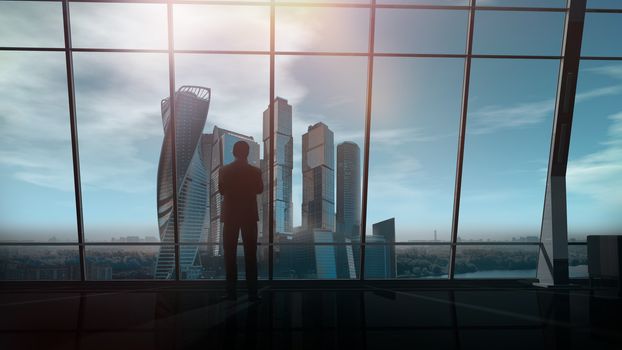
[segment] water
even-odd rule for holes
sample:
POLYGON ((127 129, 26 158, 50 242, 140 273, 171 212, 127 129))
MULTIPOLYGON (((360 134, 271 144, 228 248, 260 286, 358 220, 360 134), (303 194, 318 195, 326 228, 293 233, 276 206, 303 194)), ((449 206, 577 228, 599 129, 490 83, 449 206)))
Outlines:
MULTIPOLYGON (((536 269, 526 269, 524 270, 489 270, 458 274, 454 275, 456 279, 476 279, 499 278, 536 278, 536 269)), ((571 278, 584 278, 588 276, 587 265, 569 266, 569 274, 571 278)))
MULTIPOLYGON (((522 270, 489 270, 466 273, 455 274, 455 279, 509 279, 532 278, 536 278, 536 269, 524 269, 522 270)), ((569 272, 570 278, 588 278, 588 269, 587 265, 578 265, 576 266, 569 266, 569 272)), ((422 279, 446 279, 448 275, 435 276, 430 276, 422 277, 422 279)))

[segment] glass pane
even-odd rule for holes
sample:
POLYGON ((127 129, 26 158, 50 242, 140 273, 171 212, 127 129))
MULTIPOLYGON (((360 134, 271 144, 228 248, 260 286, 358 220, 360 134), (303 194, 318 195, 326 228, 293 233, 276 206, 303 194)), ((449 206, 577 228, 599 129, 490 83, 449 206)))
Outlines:
POLYGON ((458 132, 461 106, 464 59, 376 58, 374 66, 373 109, 371 131, 367 218, 367 235, 372 233, 373 223, 389 218, 395 218, 397 241, 424 240, 449 240, 452 219, 458 132))
POLYGON ((622 43, 618 34, 622 32, 622 14, 618 13, 586 13, 584 28, 581 51, 581 56, 597 56, 618 57, 622 56, 622 43))
POLYGON ((79 254, 77 246, 4 246, 0 248, 0 280, 80 280, 79 254))
POLYGON ((468 13, 467 11, 385 9, 378 9, 376 16, 375 52, 409 53, 464 54, 465 50, 468 13))
POLYGON ((70 6, 71 12, 72 43, 74 47, 103 48, 157 49, 166 49, 168 44, 167 35, 167 23, 166 4, 136 4, 102 3, 93 4, 76 2, 72 2, 70 6))
POLYGON ((377 0, 377 4, 405 4, 438 5, 449 6, 454 5, 461 6, 465 6, 469 4, 469 0, 377 0))
POLYGON ((448 276, 448 267, 450 256, 450 245, 445 246, 436 245, 432 246, 396 246, 397 278, 410 279, 416 279, 420 278, 429 279, 446 279, 448 276))
POLYGON ((337 52, 367 52, 368 48, 369 18, 370 10, 362 8, 314 8, 276 7, 275 42, 277 51, 314 51, 337 52))
MULTIPOLYGON (((204 270, 203 275, 195 278, 223 278, 222 261, 224 252, 221 244, 224 226, 220 218, 222 199, 218 187, 220 169, 233 161, 233 145, 239 141, 246 141, 250 147, 249 164, 261 168, 262 112, 266 109, 269 98, 269 60, 268 56, 231 55, 176 54, 176 84, 178 90, 195 91, 209 89, 209 99, 207 103, 187 96, 178 101, 177 121, 178 125, 177 151, 180 198, 179 213, 186 221, 181 229, 181 241, 214 244, 205 248, 201 247, 200 256, 204 270), (201 114, 195 116, 192 106, 200 106, 201 114)), ((268 242, 268 234, 262 232, 263 222, 258 222, 259 242, 268 242)), ((267 258, 260 249, 259 258, 264 265, 267 258)), ((258 196, 258 208, 262 207, 263 196, 258 196)), ((267 217, 261 212, 260 221, 267 217)), ((264 195, 268 194, 266 185, 264 195)))
POLYGON ((588 0, 587 5, 588 8, 593 8, 612 9, 622 9, 622 3, 618 0, 588 0))
POLYGON ((515 7, 535 7, 558 8, 565 8, 567 5, 567 0, 477 0, 477 6, 497 6, 504 7, 502 6, 515 7))
POLYGON ((269 50, 270 30, 270 8, 266 6, 225 6, 203 5, 175 5, 174 11, 175 35, 175 49, 182 49, 240 50, 269 50))
MULTIPOLYGON (((202 245, 200 246, 181 246, 187 251, 198 251, 198 258, 191 269, 192 273, 186 273, 182 275, 182 279, 193 280, 217 279, 222 280, 226 278, 226 272, 224 259, 224 255, 217 255, 213 254, 215 248, 211 245, 202 245)), ((268 245, 258 245, 256 253, 257 259, 258 279, 267 279, 268 275, 268 245)), ((245 272, 245 257, 243 244, 240 239, 237 248, 237 257, 236 262, 238 277, 238 281, 245 281, 246 277, 245 272)))
POLYGON ((571 136, 567 173, 567 206, 569 238, 584 241, 587 235, 606 234, 622 234, 622 218, 619 214, 622 206, 622 123, 622 61, 581 61, 571 136))
POLYGON ((74 53, 77 115, 79 135, 85 237, 87 241, 159 240, 159 216, 167 214, 158 207, 158 186, 165 186, 171 182, 170 175, 166 176, 166 165, 171 161, 161 154, 164 137, 161 109, 161 101, 169 95, 167 54, 101 53, 74 53))
POLYGON ((455 273, 454 278, 459 279, 477 279, 500 278, 535 278, 537 265, 538 253, 539 245, 523 246, 464 246, 459 245, 456 252, 455 273))
POLYGON ((0 151, 0 240, 23 241, 77 241, 70 124, 69 116, 64 52, 1 52, 0 58, 0 151))
POLYGON ((588 266, 587 245, 568 245, 569 265, 569 278, 588 278, 588 266))
POLYGON ((473 48, 473 54, 502 54, 525 55, 561 55, 562 42, 564 25, 564 13, 550 12, 522 12, 510 11, 506 12, 496 11, 478 11, 475 16, 475 26, 473 48))
MULTIPOLYGON (((337 240, 334 232, 323 232, 315 231, 312 237, 304 237, 306 233, 297 233, 291 242, 303 244, 280 244, 274 247, 274 279, 356 279, 358 270, 357 259, 359 255, 358 246, 346 244, 342 241, 337 240), (341 245, 322 245, 304 244, 309 242, 324 243, 341 243, 341 245)), ((280 235, 279 242, 283 242, 284 238, 280 235)))
MULTIPOLYGON (((279 140, 276 151, 276 158, 286 166, 291 163, 291 181, 287 179, 289 172, 283 171, 283 180, 279 182, 278 173, 275 178, 277 199, 283 190, 282 209, 276 204, 276 232, 283 235, 279 239, 310 244, 322 242, 347 244, 359 241, 361 213, 362 153, 363 146, 367 57, 347 57, 281 56, 276 58, 276 93, 280 103, 277 110, 279 140), (279 158, 279 152, 285 156, 279 158)), ((325 251, 324 247, 317 247, 317 251, 325 251)), ((344 262, 338 268, 345 268, 344 262)), ((358 255, 353 260, 358 261, 358 255)))
POLYGON ((542 220, 546 176, 549 155, 552 119, 554 111, 559 60, 506 60, 474 59, 472 66, 468 116, 467 121, 460 213, 459 238, 470 241, 477 240, 509 240, 522 237, 539 237, 542 220))
POLYGON ((52 2, 2 1, 0 4, 0 46, 13 47, 64 47, 64 37, 62 8, 60 2, 52 2))
MULTIPOLYGON (((174 266, 174 246, 133 246, 85 246, 85 252, 87 280, 135 280, 154 279, 157 274, 157 266, 167 265, 174 266), (170 250, 171 254, 172 264, 163 264, 159 260, 163 255, 157 254, 162 250, 170 250)), ((171 268, 165 277, 159 277, 159 279, 174 279, 175 269, 171 268)))
POLYGON ((278 4, 278 2, 297 3, 303 3, 307 2, 312 3, 365 3, 369 4, 371 0, 275 0, 278 4))

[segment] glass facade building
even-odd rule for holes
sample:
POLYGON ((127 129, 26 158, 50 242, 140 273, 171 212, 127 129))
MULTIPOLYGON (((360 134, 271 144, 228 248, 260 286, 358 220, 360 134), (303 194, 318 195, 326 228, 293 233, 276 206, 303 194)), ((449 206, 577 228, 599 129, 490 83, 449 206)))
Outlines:
MULTIPOLYGON (((168 98, 162 100, 162 120, 166 136, 163 141, 158 172, 158 220, 160 228, 160 241, 166 243, 175 243, 175 219, 179 221, 177 225, 180 235, 180 240, 189 243, 199 243, 205 224, 208 193, 208 170, 204 165, 203 158, 202 131, 208 114, 210 99, 210 89, 202 87, 183 86, 175 95, 176 114, 174 120, 171 116, 171 104, 168 98), (171 181, 173 158, 172 153, 174 149, 176 153, 176 182, 171 181), (177 216, 174 211, 174 199, 177 195, 177 216), (172 183, 177 185, 177 189, 173 189, 172 183)), ((156 266, 155 277, 159 279, 171 279, 175 274, 175 253, 172 246, 162 246, 158 255, 156 266)), ((185 246, 180 249, 180 269, 185 276, 199 275, 200 264, 197 247, 185 246)))
POLYGON ((334 193, 334 151, 333 132, 322 122, 308 127, 308 132, 302 135, 302 174, 303 178, 302 191, 302 228, 308 230, 319 229, 333 231, 335 224, 334 210, 335 206, 334 193))
MULTIPOLYGON (((273 104, 273 118, 274 134, 270 134, 270 112, 269 107, 263 114, 263 159, 262 174, 264 181, 264 189, 270 188, 270 166, 273 170, 274 221, 274 233, 293 233, 292 178, 293 162, 292 112, 292 106, 283 98, 277 97, 273 104), (274 151, 270 153, 271 138, 274 138, 274 151), (270 159, 274 160, 273 165, 269 164, 270 159)), ((269 212, 270 200, 267 189, 262 196, 262 229, 261 237, 263 242, 267 242, 269 234, 269 212)))

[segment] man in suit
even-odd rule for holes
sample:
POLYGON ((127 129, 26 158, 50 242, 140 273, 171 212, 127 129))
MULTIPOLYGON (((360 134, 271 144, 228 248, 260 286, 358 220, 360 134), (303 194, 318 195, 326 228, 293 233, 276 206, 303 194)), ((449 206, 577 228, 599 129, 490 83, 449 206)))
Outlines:
POLYGON ((256 256, 258 231, 257 222, 259 220, 257 204, 257 195, 263 192, 263 183, 260 169, 249 164, 247 159, 249 152, 249 145, 243 141, 238 141, 233 148, 234 161, 220 169, 218 187, 223 199, 221 214, 221 220, 224 224, 224 232, 223 236, 226 277, 227 299, 236 300, 237 265, 236 265, 238 237, 241 230, 243 242, 246 272, 246 277, 250 300, 255 302, 259 299, 257 293, 257 260, 256 256))

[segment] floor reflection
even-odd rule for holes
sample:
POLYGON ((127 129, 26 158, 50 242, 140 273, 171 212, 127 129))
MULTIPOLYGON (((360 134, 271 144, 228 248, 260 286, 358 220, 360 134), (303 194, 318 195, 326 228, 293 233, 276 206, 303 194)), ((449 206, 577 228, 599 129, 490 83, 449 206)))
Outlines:
POLYGON ((606 291, 592 292, 586 289, 551 290, 530 288, 514 289, 488 289, 478 288, 397 290, 364 285, 360 288, 338 289, 324 289, 262 288, 263 301, 252 303, 243 295, 236 301, 222 301, 220 291, 160 289, 150 290, 70 293, 56 291, 33 293, 2 292, 0 343, 2 349, 288 349, 393 349, 397 348, 474 349, 491 348, 500 349, 622 349, 622 303, 615 295, 606 291))

